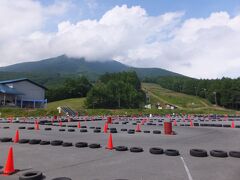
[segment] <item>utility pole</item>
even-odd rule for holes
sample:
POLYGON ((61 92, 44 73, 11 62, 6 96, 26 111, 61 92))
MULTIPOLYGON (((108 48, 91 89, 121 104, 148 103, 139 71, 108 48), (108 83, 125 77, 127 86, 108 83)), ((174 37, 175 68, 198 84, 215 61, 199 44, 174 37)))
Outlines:
POLYGON ((120 100, 120 93, 118 96, 118 107, 120 108, 121 103, 120 100))
POLYGON ((207 96, 206 95, 206 90, 208 89, 204 88, 203 91, 204 89, 205 98, 205 100, 207 96))
POLYGON ((217 94, 214 90, 213 94, 215 95, 215 103, 217 106, 217 94))
POLYGON ((196 96, 197 96, 197 87, 196 86, 194 87, 196 96))

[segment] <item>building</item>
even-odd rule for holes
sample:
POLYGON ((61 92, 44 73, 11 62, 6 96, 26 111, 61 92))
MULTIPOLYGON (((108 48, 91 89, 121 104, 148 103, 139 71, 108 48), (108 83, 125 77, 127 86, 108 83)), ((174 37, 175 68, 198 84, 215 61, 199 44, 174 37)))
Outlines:
POLYGON ((16 106, 23 108, 44 108, 47 103, 47 99, 45 99, 45 92, 47 88, 32 81, 26 78, 22 78, 20 79, 8 80, 4 81, 0 81, 0 107, 9 106, 17 107, 16 106))

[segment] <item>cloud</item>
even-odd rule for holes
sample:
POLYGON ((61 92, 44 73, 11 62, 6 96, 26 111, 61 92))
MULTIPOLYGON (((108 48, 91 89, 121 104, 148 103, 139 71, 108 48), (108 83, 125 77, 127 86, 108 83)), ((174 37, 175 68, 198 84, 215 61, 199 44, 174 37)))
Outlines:
POLYGON ((183 20, 184 12, 171 12, 156 16, 150 16, 144 9, 139 6, 128 7, 125 5, 115 7, 108 11, 98 20, 82 20, 73 24, 70 20, 63 21, 58 23, 57 31, 48 33, 41 30, 45 24, 46 16, 54 16, 57 12, 66 13, 70 6, 64 0, 62 4, 54 4, 45 8, 36 1, 24 0, 19 4, 4 3, 0 5, 0 24, 4 18, 1 8, 8 7, 11 11, 10 13, 6 10, 8 20, 3 21, 6 29, 13 28, 9 33, 0 28, 0 42, 5 41, 0 44, 0 53, 4 60, 0 65, 5 65, 28 60, 35 60, 63 54, 73 57, 84 57, 88 60, 104 60, 115 59, 129 65, 141 67, 157 67, 164 68, 193 77, 202 78, 215 78, 224 76, 239 77, 238 69, 240 68, 240 52, 238 48, 240 45, 240 14, 232 17, 226 12, 216 12, 211 14, 206 18, 194 18, 183 20), (10 21, 11 16, 18 16, 17 24, 10 21), (20 15, 19 10, 22 5, 25 9, 25 15, 20 15))

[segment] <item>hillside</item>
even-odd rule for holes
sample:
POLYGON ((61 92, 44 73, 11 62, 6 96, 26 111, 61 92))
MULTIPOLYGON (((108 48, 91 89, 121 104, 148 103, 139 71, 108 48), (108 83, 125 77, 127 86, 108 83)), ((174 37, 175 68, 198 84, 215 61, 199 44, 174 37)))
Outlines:
POLYGON ((76 76, 83 75, 87 76, 90 80, 95 80, 101 75, 107 72, 111 73, 115 72, 130 71, 136 71, 140 78, 150 77, 169 76, 182 76, 182 75, 169 71, 159 68, 137 68, 128 66, 121 63, 117 61, 112 60, 104 61, 87 61, 83 58, 74 58, 68 57, 65 55, 33 62, 28 62, 20 63, 4 67, 0 67, 0 80, 4 79, 8 79, 24 77, 29 78, 37 82, 47 86, 54 84, 61 83, 64 78, 76 76))
MULTIPOLYGON (((150 96, 150 100, 151 104, 155 104, 158 102, 162 104, 171 104, 176 106, 179 108, 174 112, 190 112, 188 111, 199 113, 215 113, 213 112, 222 113, 234 113, 234 111, 225 109, 220 107, 216 107, 206 100, 198 97, 175 92, 167 89, 165 89, 160 86, 156 84, 150 83, 142 83, 142 87, 145 92, 150 96)), ((84 102, 85 98, 75 98, 73 99, 68 99, 60 101, 53 102, 48 104, 48 106, 47 110, 55 111, 58 106, 68 106, 74 109, 75 110, 80 111, 84 110, 84 102)), ((121 113, 121 114, 125 112, 131 112, 135 113, 139 110, 128 109, 130 110, 123 109, 117 110, 99 110, 101 109, 93 111, 94 110, 87 110, 85 111, 92 112, 98 112, 102 111, 106 112, 110 111, 111 113, 112 111, 121 113)), ((163 113, 168 111, 166 110, 157 110, 157 112, 155 107, 153 107, 153 110, 143 110, 146 112, 163 113)))
POLYGON ((73 99, 68 99, 52 102, 47 105, 47 109, 50 110, 55 110, 58 108, 56 107, 63 106, 67 106, 75 110, 80 110, 84 108, 84 104, 85 98, 71 98, 73 99))
POLYGON ((178 107, 178 109, 183 110, 191 110, 195 111, 201 110, 206 112, 217 111, 222 111, 231 112, 231 110, 227 110, 227 109, 212 105, 210 102, 205 99, 198 97, 175 92, 161 87, 160 85, 151 83, 143 83, 142 86, 143 90, 147 93, 150 98, 150 102, 151 104, 155 104, 159 102, 161 105, 168 104, 174 105, 178 107))

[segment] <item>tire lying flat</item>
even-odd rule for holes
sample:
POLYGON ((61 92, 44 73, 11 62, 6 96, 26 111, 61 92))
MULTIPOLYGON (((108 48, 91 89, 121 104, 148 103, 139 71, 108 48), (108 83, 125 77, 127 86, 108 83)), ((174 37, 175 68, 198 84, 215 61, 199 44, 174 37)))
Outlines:
POLYGON ((211 150, 210 153, 211 156, 215 157, 224 158, 228 157, 228 156, 227 152, 220 150, 211 150))
POLYGON ((29 139, 20 139, 18 143, 20 144, 24 144, 29 143, 29 139))
POLYGON ((43 179, 43 175, 42 172, 38 171, 28 171, 30 172, 26 172, 19 176, 19 180, 42 180, 43 179))
POLYGON ((2 142, 12 142, 12 138, 6 137, 2 138, 0 140, 2 142))
POLYGON ((42 141, 41 140, 40 145, 50 145, 50 141, 42 141))
POLYGON ((31 139, 30 141, 29 139, 29 144, 33 145, 40 144, 41 140, 39 139, 31 139))
POLYGON ((99 144, 92 143, 94 144, 89 144, 88 147, 92 149, 102 148, 101 147, 101 145, 99 144))
POLYGON ((155 147, 151 148, 150 148, 149 152, 152 154, 163 154, 164 152, 165 151, 161 148, 155 147))
POLYGON ((115 149, 117 151, 128 151, 128 147, 124 146, 116 146, 115 149))
POLYGON ((143 148, 139 147, 131 147, 130 150, 130 152, 137 153, 143 152, 143 148))
POLYGON ((240 151, 230 151, 229 154, 230 157, 240 158, 240 151))
POLYGON ((190 155, 196 157, 207 157, 208 155, 207 151, 202 149, 191 149, 190 151, 190 155))
POLYGON ((180 154, 178 150, 170 149, 166 149, 164 153, 166 154, 164 155, 171 156, 179 156, 180 154))
POLYGON ((59 140, 55 140, 53 141, 52 141, 49 143, 53 146, 58 146, 62 145, 63 141, 59 140))
POLYGON ((75 147, 79 148, 83 148, 88 147, 88 143, 86 142, 77 142, 75 145, 75 147))

